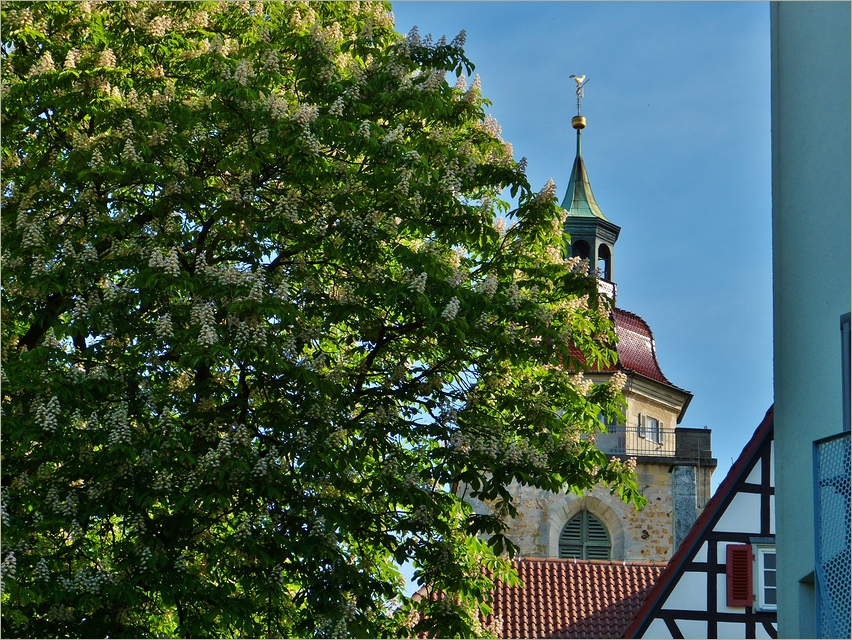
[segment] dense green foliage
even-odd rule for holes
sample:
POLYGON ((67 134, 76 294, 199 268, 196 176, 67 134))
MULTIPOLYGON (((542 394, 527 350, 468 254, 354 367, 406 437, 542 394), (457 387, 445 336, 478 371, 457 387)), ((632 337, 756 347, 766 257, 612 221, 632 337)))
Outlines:
POLYGON ((449 85, 445 72, 472 72, 459 38, 450 43, 397 34, 385 3, 3 3, 2 54, 3 635, 10 636, 389 636, 410 634, 413 623, 447 636, 477 634, 476 607, 486 607, 490 582, 482 566, 511 581, 503 521, 514 512, 507 486, 514 482, 560 491, 605 483, 636 504, 642 503, 629 468, 593 449, 599 414, 614 416, 623 402, 617 385, 592 385, 578 373, 584 363, 615 358, 607 308, 580 264, 562 258, 562 226, 552 183, 534 193, 480 96, 479 83, 449 85), (449 594, 445 601, 405 598, 399 566, 411 561, 421 582, 449 594), (476 515, 460 495, 492 502, 494 516, 476 515), (511 213, 498 196, 508 186, 520 204, 511 213))

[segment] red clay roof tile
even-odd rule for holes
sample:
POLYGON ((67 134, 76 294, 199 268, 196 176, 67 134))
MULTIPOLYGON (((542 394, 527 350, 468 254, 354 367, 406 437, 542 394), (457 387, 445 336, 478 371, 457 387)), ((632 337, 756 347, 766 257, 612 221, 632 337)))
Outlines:
MULTIPOLYGON (((638 315, 615 307, 612 312, 612 316, 618 341, 616 348, 618 355, 618 362, 610 366, 594 366, 589 371, 609 373, 621 370, 630 373, 632 372, 688 393, 670 382, 663 373, 657 360, 655 344, 653 334, 647 322, 638 315)), ((572 349, 572 354, 582 359, 582 354, 576 349, 572 349)))
POLYGON ((666 563, 648 563, 542 558, 526 558, 514 561, 523 587, 510 587, 498 581, 493 592, 493 611, 489 616, 481 616, 482 627, 495 629, 501 638, 606 638, 621 637, 664 568, 666 563))

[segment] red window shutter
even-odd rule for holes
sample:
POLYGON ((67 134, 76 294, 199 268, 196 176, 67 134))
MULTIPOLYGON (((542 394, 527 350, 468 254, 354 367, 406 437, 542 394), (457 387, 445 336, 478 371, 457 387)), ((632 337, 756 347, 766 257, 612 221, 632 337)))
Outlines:
POLYGON ((731 607, 748 607, 753 605, 754 596, 753 589, 753 554, 751 545, 727 545, 726 564, 727 586, 727 605, 731 607))

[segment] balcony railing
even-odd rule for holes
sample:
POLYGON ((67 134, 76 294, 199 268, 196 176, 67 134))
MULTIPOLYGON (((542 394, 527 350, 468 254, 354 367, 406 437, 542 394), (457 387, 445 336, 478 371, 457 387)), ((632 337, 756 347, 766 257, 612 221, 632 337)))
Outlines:
POLYGON ((608 454, 616 455, 662 457, 674 457, 676 453, 676 430, 663 428, 650 429, 637 426, 621 426, 609 426, 609 433, 598 433, 596 439, 596 447, 601 451, 608 454))
POLYGON ((851 606, 850 583, 850 503, 852 499, 852 479, 850 475, 850 433, 846 432, 814 442, 815 566, 817 593, 817 610, 818 638, 850 638, 850 612, 851 606))

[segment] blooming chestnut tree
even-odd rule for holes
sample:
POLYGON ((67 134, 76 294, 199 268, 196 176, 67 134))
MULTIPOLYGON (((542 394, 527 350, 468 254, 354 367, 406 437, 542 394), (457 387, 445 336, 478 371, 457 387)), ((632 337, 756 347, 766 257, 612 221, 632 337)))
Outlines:
POLYGON ((452 635, 481 634, 476 609, 487 610, 492 577, 513 580, 504 523, 515 512, 508 486, 513 482, 561 492, 606 484, 628 501, 642 504, 631 470, 592 446, 601 413, 614 418, 623 403, 617 384, 593 385, 579 373, 591 362, 612 362, 614 338, 607 307, 582 265, 563 259, 562 224, 552 182, 535 193, 486 107, 477 79, 466 87, 463 34, 451 42, 395 33, 388 4, 88 2, 2 4, 2 465, 2 623, 5 636, 403 636, 418 632, 452 635), (443 597, 407 598, 400 567, 410 562, 418 582, 443 597), (493 504, 493 516, 473 513, 464 494, 493 504), (499 196, 508 187, 519 203, 513 211, 499 196))

